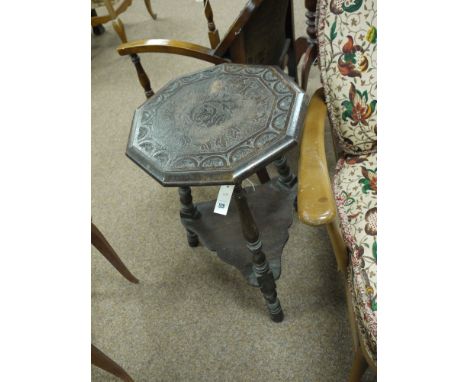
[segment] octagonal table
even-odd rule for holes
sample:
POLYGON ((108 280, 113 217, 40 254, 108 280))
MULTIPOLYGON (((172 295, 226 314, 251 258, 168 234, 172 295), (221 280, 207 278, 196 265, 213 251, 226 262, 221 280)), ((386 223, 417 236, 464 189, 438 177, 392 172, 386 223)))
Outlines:
POLYGON ((293 81, 278 68, 269 66, 222 64, 172 80, 135 111, 127 149, 127 156, 164 186, 178 186, 182 205, 180 215, 187 232, 189 245, 196 246, 200 241, 209 249, 215 251, 222 260, 238 268, 251 285, 260 287, 273 321, 282 321, 283 313, 276 291, 275 281, 280 275, 282 250, 288 238, 288 229, 292 222, 292 206, 295 194, 295 176, 291 173, 283 154, 298 142, 306 107, 305 94, 293 81), (234 185, 234 202, 225 216, 213 213, 215 201, 193 205, 190 186, 205 186, 210 185, 234 185), (263 169, 273 161, 280 176, 257 187, 242 188, 242 180, 263 169))

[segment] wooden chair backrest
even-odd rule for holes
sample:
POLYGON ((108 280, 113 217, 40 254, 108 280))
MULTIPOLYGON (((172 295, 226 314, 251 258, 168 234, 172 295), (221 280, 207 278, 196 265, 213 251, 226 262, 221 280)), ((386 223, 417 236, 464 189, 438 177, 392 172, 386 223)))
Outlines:
POLYGON ((214 50, 214 55, 231 59, 233 62, 254 64, 279 65, 284 54, 288 44, 293 44, 294 38, 292 16, 292 0, 250 0, 233 23, 224 37, 214 50))
MULTIPOLYGON (((208 34, 212 49, 203 53, 203 59, 215 63, 225 62, 222 59, 227 59, 235 63, 243 63, 263 65, 276 65, 283 67, 285 55, 288 57, 288 74, 297 81, 296 60, 294 46, 294 28, 292 0, 250 0, 246 5, 221 41, 213 19, 213 12, 209 0, 204 0, 204 6, 205 16, 208 22, 208 34), (208 60, 206 55, 213 59, 208 60)), ((138 54, 134 53, 124 53, 130 55, 136 69, 140 83, 144 89, 147 98, 151 97, 154 93, 151 87, 150 81, 141 64, 138 54)), ((158 46, 160 52, 182 54, 198 58, 196 49, 192 51, 189 43, 176 43, 181 46, 167 44, 172 40, 160 40, 165 43, 158 46)))

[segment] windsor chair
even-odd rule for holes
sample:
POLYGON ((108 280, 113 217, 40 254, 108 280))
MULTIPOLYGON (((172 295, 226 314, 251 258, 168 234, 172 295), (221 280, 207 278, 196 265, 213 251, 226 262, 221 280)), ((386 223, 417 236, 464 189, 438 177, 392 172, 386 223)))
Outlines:
MULTIPOLYGON (((203 46, 184 41, 163 39, 139 40, 121 44, 117 50, 121 56, 129 55, 135 67, 139 81, 144 90, 146 98, 150 98, 154 93, 151 87, 151 83, 141 63, 138 53, 167 53, 196 58, 216 65, 229 62, 245 64, 276 65, 282 68, 287 68, 289 75, 297 82, 297 66, 295 46, 293 10, 293 0, 252 0, 248 2, 222 39, 220 39, 218 30, 214 21, 213 11, 209 0, 204 0, 203 4, 208 26, 208 35, 210 47, 203 46)), ((279 172, 288 176, 290 169, 284 157, 280 157, 274 163, 279 172)), ((257 176, 262 184, 271 180, 265 167, 257 171, 257 176)), ((296 182, 297 178, 291 174, 291 188, 296 182)))
POLYGON ((208 35, 210 43, 210 48, 184 41, 161 39, 140 40, 121 45, 118 49, 119 54, 124 55, 150 52, 178 54, 199 59, 216 64, 230 61, 236 63, 287 66, 290 76, 297 80, 294 32, 293 5, 291 0, 253 0, 249 1, 221 40, 215 24, 213 11, 209 0, 204 0, 204 11, 208 26, 208 35))

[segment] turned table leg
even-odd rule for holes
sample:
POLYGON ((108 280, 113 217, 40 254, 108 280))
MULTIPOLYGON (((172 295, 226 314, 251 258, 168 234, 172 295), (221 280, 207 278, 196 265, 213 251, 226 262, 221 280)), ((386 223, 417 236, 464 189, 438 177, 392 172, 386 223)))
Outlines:
POLYGON ((291 188, 295 185, 297 181, 297 177, 293 174, 288 164, 287 165, 287 160, 285 156, 281 156, 273 162, 279 174, 279 182, 285 186, 289 188, 291 188))
POLYGON ((247 247, 252 254, 255 274, 262 293, 267 303, 268 310, 273 321, 280 322, 284 319, 284 314, 279 300, 277 296, 275 281, 267 259, 262 251, 262 243, 259 237, 259 232, 248 205, 245 191, 239 183, 234 187, 234 198, 240 217, 243 235, 247 243, 247 247))
POLYGON ((267 170, 266 167, 261 169, 256 172, 258 178, 261 184, 264 184, 269 182, 270 180, 270 178, 267 170))
MULTIPOLYGON (((182 186, 184 187, 179 187, 179 193, 181 205, 180 216, 181 218, 196 219, 200 218, 201 214, 193 203, 191 192, 191 188, 187 186, 182 186)), ((188 243, 190 247, 194 247, 198 246, 199 242, 198 237, 195 233, 187 229, 186 230, 188 243)))

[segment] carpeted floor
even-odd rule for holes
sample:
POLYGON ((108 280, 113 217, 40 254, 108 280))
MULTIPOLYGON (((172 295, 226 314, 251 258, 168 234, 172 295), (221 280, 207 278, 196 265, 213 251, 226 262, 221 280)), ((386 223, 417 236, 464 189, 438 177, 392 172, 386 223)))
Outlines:
MULTIPOLYGON (((162 187, 130 161, 124 154, 134 109, 146 100, 129 58, 122 58, 115 52, 120 40, 108 23, 104 35, 92 37, 92 220, 101 230, 133 273, 141 280, 139 285, 128 283, 93 247, 92 255, 92 342, 125 368, 136 381, 346 381, 352 361, 352 342, 347 318, 342 277, 337 273, 334 256, 325 230, 305 226, 295 217, 283 255, 282 275, 277 285, 285 316, 284 322, 277 324, 270 321, 260 290, 249 287, 237 270, 222 262, 212 253, 201 246, 194 249, 188 248, 180 221, 177 189, 162 187)), ((136 0, 122 17, 129 40, 148 38, 173 38, 208 45, 207 29, 201 0, 153 1, 153 8, 159 16, 155 22, 147 15, 143 0, 136 0)), ((174 77, 210 65, 195 59, 163 54, 141 55, 142 62, 150 77, 155 91, 174 77)), ((246 0, 228 1, 212 0, 215 21, 222 36, 244 5, 246 0)), ((295 0, 296 36, 304 35, 305 30, 303 1, 295 0)), ((215 198, 218 188, 193 188, 195 202, 215 198)), ((111 375, 93 366, 92 381, 118 381, 111 375)), ((297 149, 288 155, 292 169, 297 169, 297 149)), ((318 87, 317 71, 313 71, 309 92, 318 87)), ((374 380, 375 376, 368 372, 367 379, 374 380)), ((335 164, 330 156, 330 167, 335 164)))

